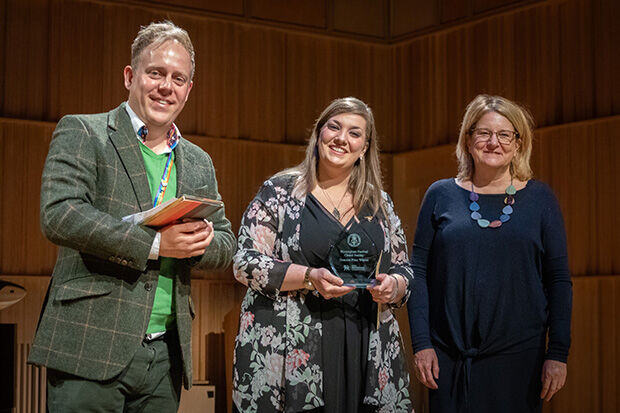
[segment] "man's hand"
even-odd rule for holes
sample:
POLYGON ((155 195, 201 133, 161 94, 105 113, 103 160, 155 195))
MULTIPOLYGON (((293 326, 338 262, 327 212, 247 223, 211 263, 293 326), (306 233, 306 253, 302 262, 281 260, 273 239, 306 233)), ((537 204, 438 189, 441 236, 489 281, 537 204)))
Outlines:
POLYGON ((439 368, 438 359, 435 351, 433 348, 429 348, 418 351, 414 355, 414 369, 416 376, 421 383, 430 389, 438 389, 438 386, 435 381, 439 376, 439 368))
POLYGON ((176 224, 172 224, 165 227, 160 230, 161 236, 159 255, 163 257, 186 258, 202 255, 213 239, 214 235, 213 225, 210 221, 197 220, 176 224))

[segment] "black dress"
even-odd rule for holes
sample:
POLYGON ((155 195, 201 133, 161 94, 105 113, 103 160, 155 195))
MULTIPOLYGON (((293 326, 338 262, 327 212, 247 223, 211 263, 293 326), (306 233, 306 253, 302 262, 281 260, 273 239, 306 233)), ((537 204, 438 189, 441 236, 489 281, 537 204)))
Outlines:
MULTIPOLYGON (((301 178, 294 173, 274 177, 264 183, 244 213, 238 236, 238 247, 232 264, 235 278, 249 287, 241 306, 239 332, 236 339, 233 372, 233 400, 242 412, 266 413, 276 411, 299 412, 325 406, 324 393, 341 390, 325 388, 323 378, 334 373, 325 374, 323 348, 329 349, 329 341, 324 344, 323 324, 316 309, 310 309, 307 303, 313 293, 304 288, 281 292, 289 268, 293 263, 303 266, 310 265, 300 245, 303 212, 306 208, 307 196, 293 196, 295 185, 301 178)), ((363 402, 386 411, 411 412, 411 397, 408 390, 409 380, 398 323, 391 310, 405 304, 410 295, 408 291, 399 302, 386 306, 381 314, 381 324, 376 328, 376 303, 372 303, 370 322, 375 328, 368 330, 368 349, 363 391, 363 402)), ((380 273, 402 275, 409 287, 413 282, 413 274, 407 258, 406 240, 391 200, 386 193, 381 193, 384 207, 374 219, 372 214, 358 214, 361 220, 380 228, 381 235, 377 243, 383 248, 380 273)), ((327 247, 330 241, 326 235, 325 227, 319 224, 316 218, 303 224, 303 230, 319 233, 319 242, 327 247)), ((366 332, 360 332, 360 337, 366 337, 366 332)))
MULTIPOLYGON (((415 276, 412 295, 408 305, 414 351, 434 347, 439 359, 439 389, 429 391, 430 411, 434 413, 445 412, 540 412, 541 369, 544 358, 566 362, 570 343, 571 283, 567 259, 566 239, 561 211, 551 190, 541 182, 531 180, 515 196, 514 210, 509 221, 498 228, 482 228, 469 216, 469 191, 458 186, 452 178, 435 182, 426 193, 419 215, 413 249, 412 262, 415 276)), ((505 194, 480 195, 479 203, 483 217, 493 220, 500 215, 505 194)))
MULTIPOLYGON (((322 344, 323 383, 325 407, 314 411, 335 413, 366 412, 374 411, 373 406, 364 406, 362 403, 366 373, 370 329, 374 327, 373 314, 376 318, 376 310, 370 294, 367 290, 359 288, 344 296, 327 300, 309 293, 306 303, 308 307, 322 322, 323 329, 322 344)), ((300 235, 300 247, 310 266, 316 268, 329 268, 328 255, 331 247, 346 228, 330 214, 318 201, 315 197, 309 194, 306 199, 306 204, 302 213, 300 235)), ((376 248, 383 249, 383 233, 376 220, 370 221, 364 218, 367 211, 363 210, 357 215, 367 234, 371 236, 376 248)), ((353 217, 347 226, 352 223, 353 217)))

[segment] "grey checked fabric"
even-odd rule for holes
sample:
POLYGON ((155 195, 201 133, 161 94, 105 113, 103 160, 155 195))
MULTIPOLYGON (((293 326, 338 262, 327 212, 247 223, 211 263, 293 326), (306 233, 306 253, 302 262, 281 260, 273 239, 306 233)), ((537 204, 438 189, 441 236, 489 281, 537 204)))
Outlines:
MULTIPOLYGON (((123 103, 111 112, 91 115, 70 115, 61 119, 55 130, 43 171, 41 195, 41 227, 48 239, 60 246, 57 260, 28 362, 94 380, 106 380, 118 375, 129 362, 143 339, 149 320, 159 272, 157 261, 147 260, 155 234, 154 230, 122 222, 120 217, 151 208, 152 200, 140 148, 123 103)), ((222 208, 213 218, 215 238, 203 256, 181 261, 175 283, 176 318, 184 365, 184 380, 186 387, 192 385, 191 326, 193 311, 190 294, 190 267, 219 268, 229 265, 235 246, 234 234, 222 208)), ((197 146, 184 139, 176 146, 177 194, 188 194, 220 199, 213 165, 209 156, 197 146)))

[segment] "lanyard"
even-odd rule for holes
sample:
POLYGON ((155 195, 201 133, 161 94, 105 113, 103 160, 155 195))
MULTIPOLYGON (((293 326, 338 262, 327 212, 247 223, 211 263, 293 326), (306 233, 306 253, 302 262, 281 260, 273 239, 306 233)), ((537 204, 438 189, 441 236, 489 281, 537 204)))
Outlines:
POLYGON ((172 150, 169 154, 167 162, 165 167, 163 173, 158 191, 155 197, 153 207, 159 205, 163 200, 168 184, 173 164, 173 153, 172 150))
MULTIPOLYGON (((173 123, 168 132, 167 143, 170 149, 169 155, 160 182, 159 188, 153 202, 153 207, 157 206, 162 203, 169 181, 174 162, 173 159, 173 150, 178 142, 178 138, 176 128, 173 123)), ((148 130, 144 124, 137 132, 142 142, 144 142, 148 133, 148 130)))

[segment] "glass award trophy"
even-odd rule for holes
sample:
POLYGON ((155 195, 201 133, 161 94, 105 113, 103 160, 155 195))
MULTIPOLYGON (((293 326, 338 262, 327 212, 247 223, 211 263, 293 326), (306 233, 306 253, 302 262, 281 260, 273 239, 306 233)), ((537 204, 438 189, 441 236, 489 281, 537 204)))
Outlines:
POLYGON ((376 283, 374 278, 381 251, 374 243, 369 235, 360 223, 354 222, 347 228, 343 229, 338 239, 331 247, 329 251, 328 260, 333 273, 344 280, 344 286, 351 286, 357 288, 365 288, 376 283))

